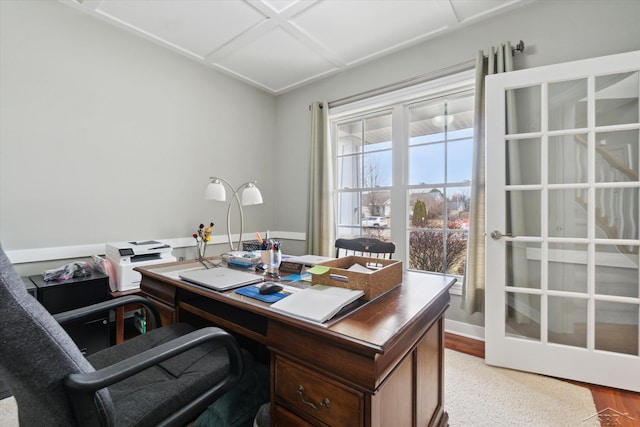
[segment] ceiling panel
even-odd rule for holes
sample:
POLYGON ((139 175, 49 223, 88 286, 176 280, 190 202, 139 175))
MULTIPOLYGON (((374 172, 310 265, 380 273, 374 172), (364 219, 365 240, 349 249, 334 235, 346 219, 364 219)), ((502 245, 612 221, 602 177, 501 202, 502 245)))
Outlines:
POLYGON ((314 76, 331 71, 337 67, 327 61, 324 57, 309 49, 296 38, 280 28, 276 28, 262 36, 238 47, 227 55, 217 60, 216 64, 241 78, 256 82, 268 87, 284 90, 293 82, 299 82, 314 76))
POLYGON ((512 1, 496 0, 451 0, 451 4, 454 10, 456 16, 461 24, 471 20, 481 18, 486 15, 490 15, 500 11, 500 10, 518 2, 517 0, 512 1))
POLYGON ((264 0, 265 5, 266 4, 270 7, 275 11, 280 12, 286 9, 296 3, 298 3, 298 0, 264 0))
POLYGON ((232 1, 211 1, 203 0, 197 1, 191 0, 183 2, 171 1, 146 1, 112 0, 100 2, 97 12, 126 24, 140 31, 195 54, 199 57, 203 57, 238 35, 247 28, 254 26, 265 18, 262 14, 244 2, 232 1))
POLYGON ((538 0, 136 0, 57 0, 60 2, 190 58, 274 94, 279 94, 355 65, 405 48, 411 45, 444 34, 515 8, 530 4, 538 0))
POLYGON ((345 0, 340 2, 334 1, 317 2, 315 6, 307 9, 291 20, 318 42, 331 49, 347 64, 352 64, 388 51, 406 47, 447 28, 445 13, 438 2, 428 1, 407 1, 403 0, 389 1, 370 1, 365 9, 361 0, 345 0))

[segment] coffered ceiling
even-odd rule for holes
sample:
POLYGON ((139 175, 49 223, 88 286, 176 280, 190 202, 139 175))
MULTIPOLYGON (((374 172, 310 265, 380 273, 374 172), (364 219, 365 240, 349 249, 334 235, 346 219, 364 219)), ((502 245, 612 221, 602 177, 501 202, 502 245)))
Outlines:
POLYGON ((63 3, 199 62, 274 94, 279 94, 337 72, 455 30, 536 0, 58 0, 63 3))

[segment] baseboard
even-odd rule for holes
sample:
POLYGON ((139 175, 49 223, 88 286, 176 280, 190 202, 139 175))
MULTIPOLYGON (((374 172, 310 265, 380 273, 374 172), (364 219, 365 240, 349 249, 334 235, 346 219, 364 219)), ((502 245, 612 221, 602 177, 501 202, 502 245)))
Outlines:
POLYGON ((463 336, 469 338, 478 340, 483 341, 485 340, 485 328, 481 326, 474 325, 458 321, 453 320, 445 319, 445 331, 453 334, 463 336))

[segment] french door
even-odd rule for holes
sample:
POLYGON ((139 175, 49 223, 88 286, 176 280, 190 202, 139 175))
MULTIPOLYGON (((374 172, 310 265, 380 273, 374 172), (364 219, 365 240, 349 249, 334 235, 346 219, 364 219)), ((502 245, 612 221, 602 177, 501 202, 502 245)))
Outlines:
POLYGON ((628 53, 489 76, 486 81, 487 141, 486 157, 487 229, 486 247, 487 263, 485 302, 486 363, 490 364, 640 392, 640 268, 639 241, 640 183, 639 177, 640 147, 640 51, 628 53))

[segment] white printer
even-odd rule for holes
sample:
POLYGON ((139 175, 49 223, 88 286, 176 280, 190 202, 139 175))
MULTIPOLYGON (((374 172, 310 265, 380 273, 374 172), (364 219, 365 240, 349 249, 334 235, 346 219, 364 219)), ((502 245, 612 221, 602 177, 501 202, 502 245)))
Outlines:
POLYGON ((123 291, 140 288, 141 274, 133 270, 136 267, 171 262, 176 262, 176 257, 172 255, 172 249, 171 245, 161 242, 153 240, 146 240, 148 241, 110 243, 106 244, 106 257, 112 267, 115 274, 116 287, 118 291, 123 291))

